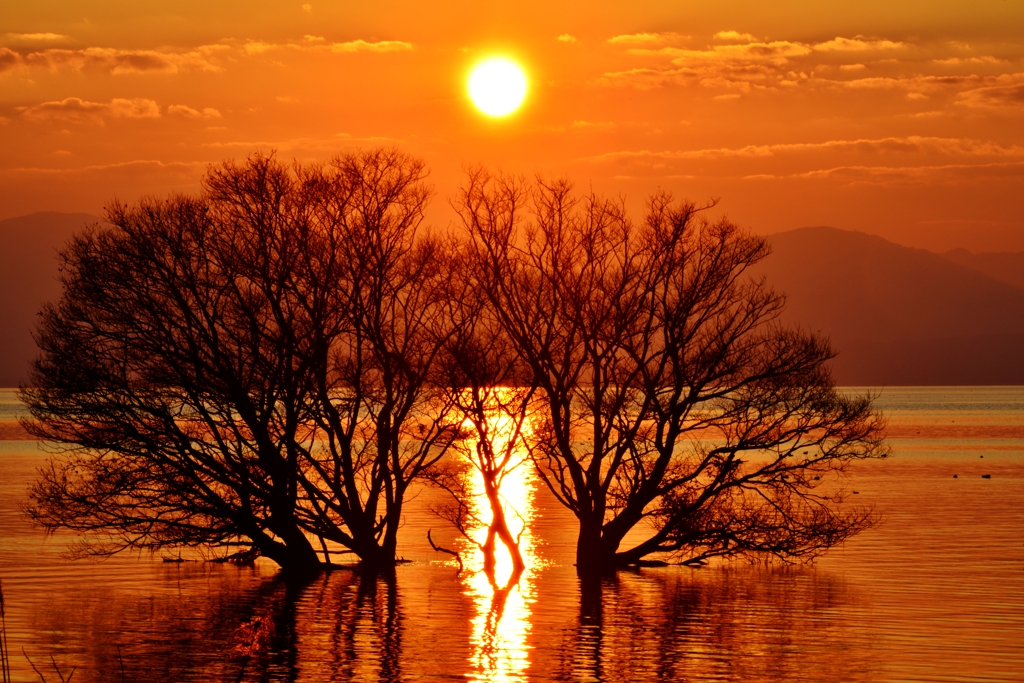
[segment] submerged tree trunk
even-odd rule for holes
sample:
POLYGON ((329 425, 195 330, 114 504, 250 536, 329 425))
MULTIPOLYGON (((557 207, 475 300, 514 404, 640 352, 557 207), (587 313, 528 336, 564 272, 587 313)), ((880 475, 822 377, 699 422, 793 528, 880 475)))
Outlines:
POLYGON ((609 548, 608 542, 602 535, 602 526, 599 519, 581 519, 577 541, 576 556, 577 574, 582 577, 595 577, 615 570, 615 547, 609 548))

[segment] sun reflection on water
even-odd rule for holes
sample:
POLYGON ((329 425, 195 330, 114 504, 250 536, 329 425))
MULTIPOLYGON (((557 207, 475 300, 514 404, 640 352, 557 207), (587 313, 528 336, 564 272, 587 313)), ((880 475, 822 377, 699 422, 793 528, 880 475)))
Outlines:
MULTIPOLYGON (((501 474, 500 486, 501 506, 513 537, 517 538, 525 568, 516 582, 513 554, 500 540, 494 544, 494 571, 490 576, 485 570, 484 548, 492 518, 491 508, 486 492, 484 475, 477 467, 468 470, 471 513, 475 523, 467 530, 474 543, 467 543, 464 557, 467 571, 463 577, 464 592, 473 599, 471 672, 468 676, 471 680, 494 682, 525 681, 530 658, 528 639, 531 629, 531 606, 535 600, 535 574, 539 564, 532 530, 536 476, 523 448, 519 445, 501 474)), ((494 453, 502 453, 515 433, 515 421, 507 415, 498 413, 488 417, 488 428, 494 453)))

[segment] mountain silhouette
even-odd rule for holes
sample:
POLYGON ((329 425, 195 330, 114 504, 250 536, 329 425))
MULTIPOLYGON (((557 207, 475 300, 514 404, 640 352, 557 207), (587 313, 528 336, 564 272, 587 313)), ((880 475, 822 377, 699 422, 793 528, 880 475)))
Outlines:
POLYGON ((60 294, 57 254, 71 236, 86 225, 101 222, 101 218, 85 213, 42 212, 0 221, 0 387, 16 386, 25 379, 30 361, 38 354, 31 335, 36 321, 36 316, 44 302, 57 300, 60 294))
POLYGON ((944 258, 957 264, 985 274, 997 280, 1024 289, 1024 252, 993 252, 976 254, 961 248, 941 254, 944 258))
MULTIPOLYGON (((849 385, 915 385, 1024 384, 1024 287, 1013 285, 1024 277, 1024 254, 974 254, 961 250, 940 254, 904 247, 869 234, 816 226, 770 235, 774 253, 757 267, 777 289, 787 293, 785 320, 828 335, 840 353, 831 366, 839 383, 849 385)), ((31 334, 42 303, 59 298, 57 252, 77 230, 102 220, 90 214, 46 212, 0 221, 0 386, 13 387, 25 380, 30 361, 37 353, 31 334)))
POLYGON ((839 352, 832 368, 840 385, 919 385, 1024 384, 1024 290, 935 253, 904 247, 868 234, 816 226, 770 235, 774 253, 758 266, 776 288, 788 294, 785 319, 828 335, 839 352))

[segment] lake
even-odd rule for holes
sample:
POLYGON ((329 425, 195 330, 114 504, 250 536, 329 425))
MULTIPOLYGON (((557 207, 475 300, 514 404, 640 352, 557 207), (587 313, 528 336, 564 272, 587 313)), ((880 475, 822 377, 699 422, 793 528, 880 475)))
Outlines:
POLYGON ((432 493, 424 492, 408 507, 399 553, 412 562, 399 566, 394 580, 364 579, 350 570, 332 571, 304 585, 285 584, 263 559, 250 567, 204 562, 163 563, 166 555, 127 554, 104 560, 66 560, 63 555, 72 537, 34 530, 19 511, 36 470, 47 458, 34 441, 22 440, 14 421, 22 410, 11 390, 0 391, 0 462, 0 564, 13 681, 40 681, 29 661, 51 682, 74 671, 74 681, 539 681, 1024 681, 1024 387, 893 388, 883 390, 878 404, 889 418, 893 459, 854 465, 849 483, 861 503, 875 505, 882 522, 808 566, 760 566, 736 563, 693 569, 675 567, 638 569, 582 591, 573 567, 574 523, 526 470, 509 484, 522 504, 523 548, 529 565, 519 584, 506 593, 495 591, 475 568, 471 553, 461 576, 449 558, 433 552, 425 539, 428 528, 442 545, 456 546, 455 534, 430 512, 432 493))

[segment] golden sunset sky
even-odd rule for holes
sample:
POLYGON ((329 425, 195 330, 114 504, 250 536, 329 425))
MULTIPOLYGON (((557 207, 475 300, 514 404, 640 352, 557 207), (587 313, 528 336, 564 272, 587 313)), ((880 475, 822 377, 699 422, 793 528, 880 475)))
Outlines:
POLYGON ((1024 250, 1024 3, 1019 0, 811 2, 568 2, 526 0, 491 2, 193 1, 5 0, 0 24, 0 219, 42 210, 99 212, 108 200, 195 190, 207 164, 273 149, 284 159, 321 160, 354 148, 394 144, 427 160, 438 195, 430 219, 442 227, 452 218, 446 199, 457 189, 465 165, 478 163, 512 172, 570 175, 581 188, 622 195, 639 212, 646 194, 659 187, 698 201, 721 198, 717 211, 755 232, 770 233, 808 225, 827 225, 877 234, 902 244, 931 249, 1024 250), (495 55, 513 58, 526 70, 531 85, 522 109, 505 119, 489 119, 474 109, 466 93, 466 75, 476 62, 495 55))

